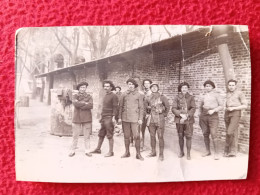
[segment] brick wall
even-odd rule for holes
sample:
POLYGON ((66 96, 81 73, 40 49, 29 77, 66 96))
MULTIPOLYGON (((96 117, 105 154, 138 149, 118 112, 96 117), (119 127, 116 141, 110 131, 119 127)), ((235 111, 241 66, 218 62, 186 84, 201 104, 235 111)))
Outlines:
MULTIPOLYGON (((140 86, 143 79, 150 78, 155 82, 159 83, 160 90, 169 100, 171 105, 174 97, 177 93, 177 87, 179 83, 184 80, 190 84, 190 91, 195 95, 196 103, 198 106, 200 97, 203 93, 203 84, 205 80, 210 79, 216 83, 216 89, 224 99, 226 92, 225 83, 222 65, 220 59, 215 43, 210 39, 203 39, 198 40, 184 40, 183 43, 185 61, 181 62, 182 51, 176 49, 174 43, 172 49, 162 49, 157 45, 155 50, 152 46, 138 50, 132 51, 132 55, 125 56, 121 56, 120 60, 111 60, 111 62, 102 62, 107 71, 107 79, 112 80, 117 85, 121 86, 123 91, 127 90, 126 80, 133 76, 138 80, 140 86), (190 56, 191 50, 202 51, 194 56, 190 56), (207 47, 204 50, 200 47, 207 47)), ((228 43, 235 70, 236 77, 239 82, 239 88, 245 93, 249 103, 248 109, 243 112, 242 118, 239 129, 239 146, 241 151, 247 151, 249 143, 249 134, 251 86, 251 76, 250 56, 239 36, 233 36, 228 43)), ((98 109, 99 90, 101 86, 99 80, 95 66, 91 66, 80 70, 75 71, 77 83, 86 80, 89 84, 88 91, 92 93, 94 100, 93 116, 96 116, 98 109)), ((54 88, 61 86, 72 87, 73 80, 68 73, 55 75, 54 84, 54 88)), ((222 110, 220 113, 219 136, 223 142, 225 138, 225 129, 222 110)), ((194 126, 194 135, 201 139, 202 133, 198 123, 197 111, 195 117, 196 122, 194 126)), ((170 113, 167 125, 169 130, 176 131, 173 121, 173 114, 170 113)), ((248 43, 246 43, 248 48, 248 43)))
MULTIPOLYGON (((181 72, 184 76, 184 80, 191 84, 191 90, 196 98, 196 104, 199 105, 199 101, 204 92, 203 89, 204 89, 203 84, 207 79, 214 81, 216 85, 216 90, 224 99, 226 96, 225 80, 222 66, 218 52, 217 47, 213 47, 212 49, 204 53, 186 61, 185 62, 181 72)), ((240 151, 248 152, 249 140, 250 118, 251 94, 251 71, 250 56, 247 50, 240 37, 237 36, 229 40, 228 44, 230 52, 234 67, 235 76, 238 81, 238 88, 245 94, 249 104, 248 109, 242 112, 242 115, 239 127, 239 131, 238 136, 239 136, 238 145, 240 151)), ((219 115, 220 119, 219 128, 219 136, 224 142, 226 133, 225 129, 224 120, 224 111, 221 111, 219 115)), ((194 124, 195 129, 194 134, 197 135, 202 136, 202 133, 197 123, 194 124)), ((198 121, 197 111, 195 115, 195 120, 198 121)), ((248 43, 247 45, 248 49, 249 47, 248 43)))

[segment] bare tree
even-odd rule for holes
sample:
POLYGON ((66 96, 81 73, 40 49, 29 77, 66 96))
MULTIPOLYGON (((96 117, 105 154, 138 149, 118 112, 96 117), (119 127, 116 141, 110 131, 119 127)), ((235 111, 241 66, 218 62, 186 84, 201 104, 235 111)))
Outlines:
POLYGON ((112 27, 104 26, 101 26, 97 27, 82 27, 82 30, 89 36, 89 40, 90 44, 87 45, 91 47, 91 53, 92 59, 98 59, 102 58, 106 56, 106 54, 111 52, 111 49, 109 50, 110 52, 107 52, 107 48, 109 44, 109 41, 120 32, 123 27, 120 27, 116 29, 116 31, 112 34, 111 35, 110 28, 112 27))
POLYGON ((173 37, 172 36, 170 32, 166 27, 164 24, 163 26, 165 30, 169 36, 169 37, 173 37))
POLYGON ((79 27, 78 29, 77 27, 73 29, 73 33, 72 33, 71 37, 65 35, 62 31, 63 30, 59 30, 59 28, 53 28, 53 31, 55 36, 60 44, 65 50, 68 54, 70 58, 71 62, 70 64, 76 64, 77 55, 79 44, 80 38, 80 34, 79 27), (72 47, 72 49, 69 48, 72 47))

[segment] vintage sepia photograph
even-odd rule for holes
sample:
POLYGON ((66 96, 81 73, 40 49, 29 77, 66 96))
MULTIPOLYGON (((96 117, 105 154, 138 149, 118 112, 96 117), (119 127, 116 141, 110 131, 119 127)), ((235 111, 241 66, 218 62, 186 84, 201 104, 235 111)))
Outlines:
POLYGON ((57 27, 29 27, 16 30, 16 47, 15 132, 15 154, 16 180, 21 181, 83 183, 115 183, 160 182, 216 180, 235 180, 247 178, 249 147, 251 101, 251 69, 248 27, 244 25, 222 25, 202 26, 180 25, 125 25, 121 26, 79 26, 57 27))

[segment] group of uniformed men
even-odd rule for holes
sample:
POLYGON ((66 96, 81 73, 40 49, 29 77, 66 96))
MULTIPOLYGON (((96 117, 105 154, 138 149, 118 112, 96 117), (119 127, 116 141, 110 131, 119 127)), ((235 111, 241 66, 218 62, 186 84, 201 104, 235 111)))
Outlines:
MULTIPOLYGON (((114 142, 113 138, 114 128, 114 124, 122 124, 124 138, 125 152, 120 158, 125 158, 130 157, 129 145, 133 136, 136 150, 136 159, 144 160, 141 154, 144 144, 145 131, 147 127, 150 133, 151 152, 148 157, 156 157, 156 132, 159 140, 159 160, 164 161, 164 140, 165 120, 170 109, 170 106, 167 98, 159 92, 159 85, 148 79, 143 80, 143 92, 138 91, 138 83, 131 78, 126 81, 128 88, 127 92, 121 93, 121 87, 115 87, 112 81, 103 81, 103 87, 106 93, 103 99, 101 117, 100 121, 101 127, 98 134, 99 138, 97 146, 93 151, 89 152, 90 144, 90 134, 92 126, 92 119, 91 110, 93 107, 93 100, 90 94, 86 93, 88 82, 83 82, 77 85, 78 93, 73 96, 74 111, 73 120, 73 142, 69 156, 71 157, 75 155, 79 134, 83 129, 85 148, 85 154, 90 157, 94 154, 101 154, 101 148, 105 135, 109 141, 109 151, 104 157, 114 156, 113 147, 114 142), (118 92, 113 93, 114 89, 118 92)), ((215 84, 211 80, 207 80, 204 84, 206 92, 201 101, 199 107, 199 124, 203 132, 206 151, 202 156, 207 156, 211 155, 210 146, 210 134, 212 139, 214 151, 214 159, 218 161, 219 157, 218 139, 217 136, 219 120, 218 112, 224 109, 223 98, 214 90, 215 84)), ((187 82, 179 83, 178 92, 173 101, 171 110, 175 117, 176 128, 178 133, 180 151, 177 157, 181 158, 185 156, 184 149, 184 137, 186 141, 187 152, 186 156, 189 161, 191 158, 191 150, 194 119, 194 115, 196 108, 194 96, 189 91, 189 85, 187 82)), ((237 89, 237 81, 232 79, 228 81, 225 111, 226 137, 226 142, 224 152, 225 157, 232 156, 231 150, 235 131, 237 131, 242 110, 247 108, 247 102, 243 93, 237 89)))

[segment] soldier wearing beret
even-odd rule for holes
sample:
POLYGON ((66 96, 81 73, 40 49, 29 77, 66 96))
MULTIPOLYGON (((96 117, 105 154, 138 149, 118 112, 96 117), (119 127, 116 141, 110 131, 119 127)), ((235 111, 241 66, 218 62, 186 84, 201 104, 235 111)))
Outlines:
POLYGON ((202 97, 201 102, 199 108, 199 124, 201 128, 203 133, 206 150, 205 154, 201 155, 204 157, 211 155, 210 146, 210 140, 209 136, 211 135, 212 140, 214 148, 214 159, 217 160, 219 159, 218 150, 218 138, 217 134, 219 121, 218 112, 222 110, 223 108, 223 103, 222 99, 220 95, 214 91, 215 87, 215 83, 210 80, 206 80, 203 85, 206 90, 206 94, 202 97))
POLYGON ((104 156, 106 157, 110 157, 114 155, 113 149, 114 139, 113 141, 114 125, 115 121, 118 114, 118 99, 117 95, 111 92, 115 90, 115 87, 112 81, 104 81, 103 83, 103 87, 106 93, 103 99, 101 118, 100 122, 101 124, 101 128, 98 135, 99 139, 97 147, 94 151, 90 152, 93 153, 100 154, 101 152, 101 147, 104 140, 104 138, 106 135, 109 141, 109 152, 104 156))
POLYGON ((91 110, 93 107, 93 99, 91 95, 85 92, 88 86, 88 82, 81 82, 81 83, 77 85, 77 89, 79 92, 72 97, 72 102, 74 106, 73 120, 72 121, 73 141, 69 155, 71 157, 75 155, 75 150, 77 146, 79 135, 82 130, 83 130, 84 136, 85 152, 86 156, 90 157, 92 156, 88 151, 90 144, 90 134, 92 127, 92 115, 91 110))
POLYGON ((239 122, 241 117, 241 112, 242 110, 247 108, 247 101, 244 94, 239 90, 237 88, 237 81, 233 79, 232 79, 228 81, 228 90, 226 98, 226 109, 224 119, 225 119, 226 131, 226 142, 224 154, 225 157, 232 156, 236 156, 236 154, 231 154, 231 150, 232 144, 234 140, 234 135, 235 131, 238 131, 239 122))
POLYGON ((121 87, 120 86, 116 86, 115 89, 116 90, 115 93, 117 96, 119 100, 122 94, 121 89, 121 87))
POLYGON ((125 150, 126 148, 125 154, 121 157, 124 158, 130 157, 130 153, 129 148, 130 144, 130 140, 131 130, 132 132, 134 137, 136 150, 136 158, 140 160, 144 160, 140 153, 140 127, 142 124, 144 107, 143 100, 143 96, 139 93, 137 88, 138 86, 137 82, 133 79, 132 78, 127 80, 128 90, 124 93, 123 94, 120 100, 119 107, 119 122, 123 121, 122 122, 122 125, 124 134, 125 150))
POLYGON ((180 152, 178 156, 181 159, 184 155, 184 137, 186 138, 187 156, 187 160, 190 160, 191 158, 190 154, 192 141, 193 129, 194 119, 194 115, 196 108, 194 96, 190 95, 188 91, 190 85, 186 82, 184 82, 179 84, 178 89, 178 94, 174 99, 172 106, 172 112, 175 116, 176 129, 177 129, 179 140, 180 152))
MULTIPOLYGON (((122 95, 121 88, 120 86, 116 86, 115 89, 115 94, 117 95, 118 99, 118 104, 119 102, 119 101, 122 95)), ((118 114, 116 117, 116 121, 118 122, 118 114)), ((119 105, 118 107, 118 113, 119 111, 119 105)))

